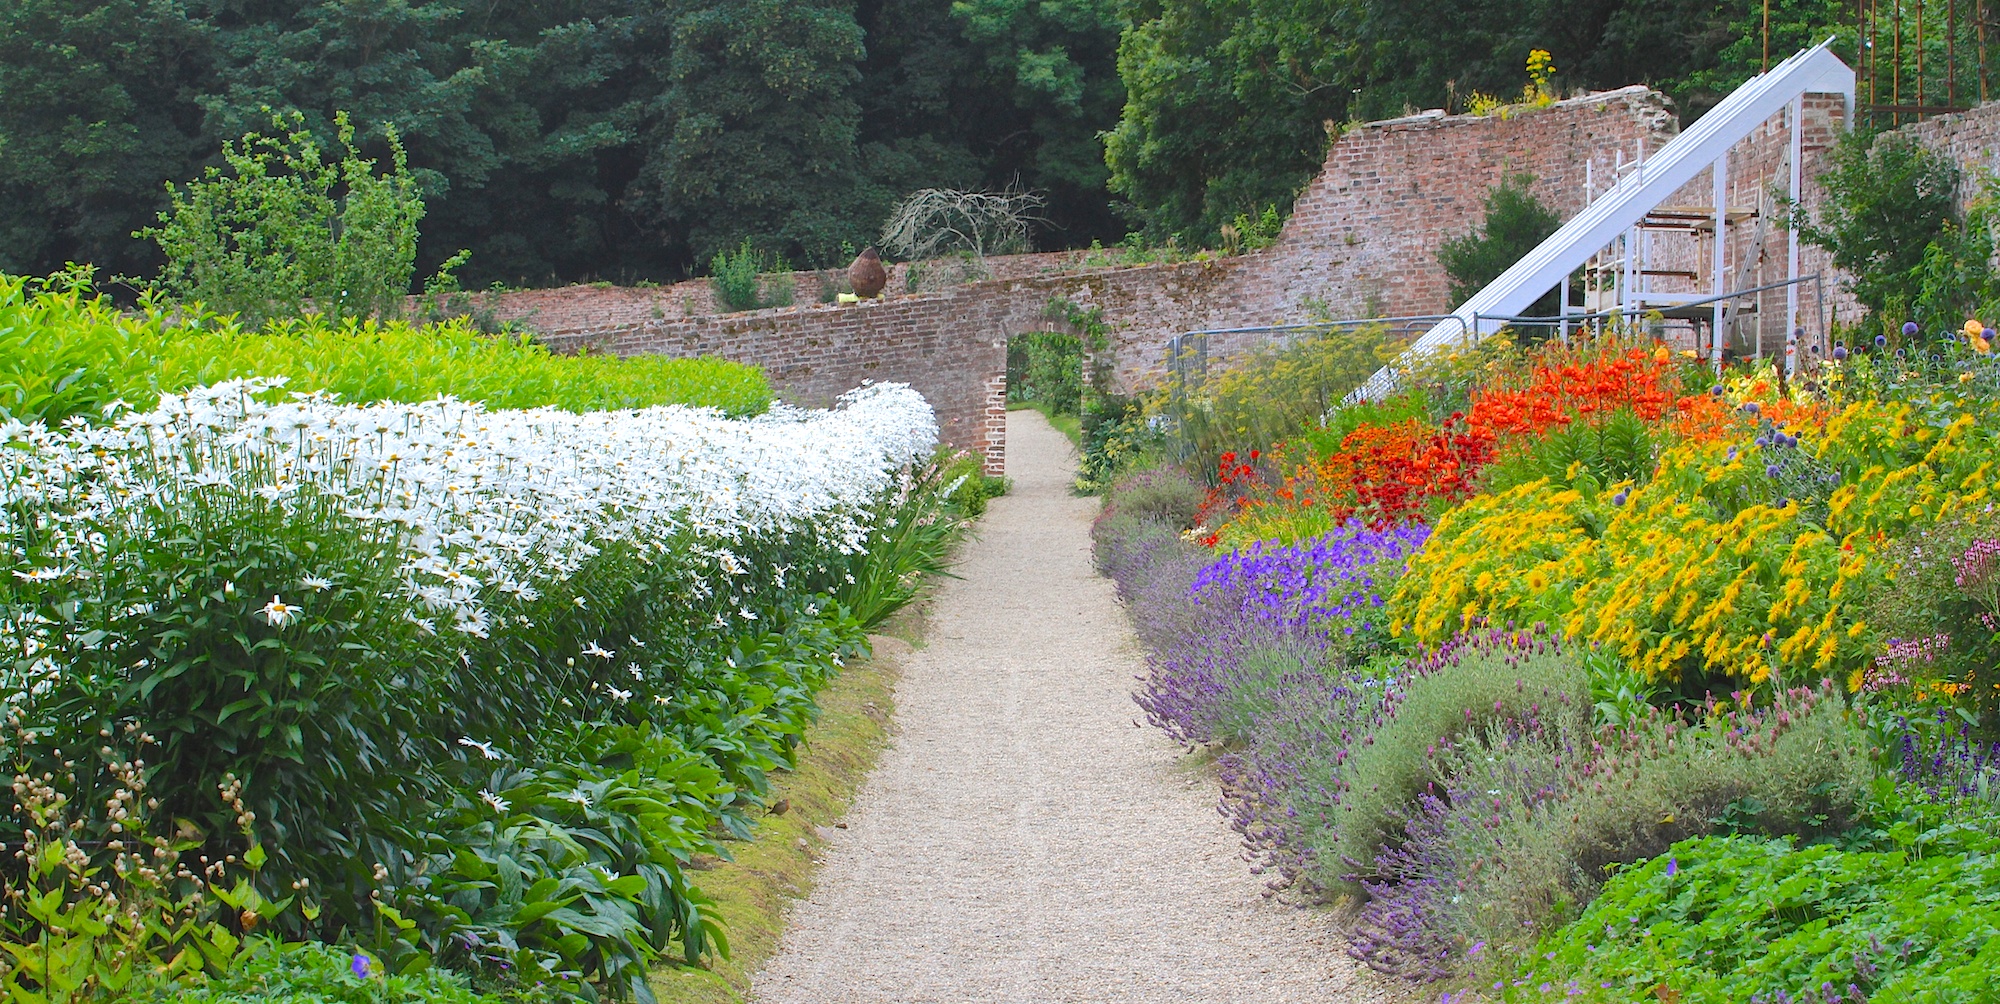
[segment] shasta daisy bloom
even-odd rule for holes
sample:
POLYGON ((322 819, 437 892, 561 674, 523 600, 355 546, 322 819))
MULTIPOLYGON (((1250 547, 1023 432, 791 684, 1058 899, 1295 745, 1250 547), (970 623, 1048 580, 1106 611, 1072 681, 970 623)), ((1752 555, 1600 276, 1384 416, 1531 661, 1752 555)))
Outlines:
POLYGON ((295 606, 284 603, 279 596, 274 595, 271 601, 264 606, 261 610, 270 625, 274 627, 284 627, 298 617, 299 608, 295 606))

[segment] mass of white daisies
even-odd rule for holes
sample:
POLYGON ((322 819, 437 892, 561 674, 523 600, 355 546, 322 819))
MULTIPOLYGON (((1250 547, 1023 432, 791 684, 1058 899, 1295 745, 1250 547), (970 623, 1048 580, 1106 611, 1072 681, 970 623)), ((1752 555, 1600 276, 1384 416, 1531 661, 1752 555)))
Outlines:
MULTIPOLYGON (((102 425, 73 421, 57 429, 11 422, 0 428, 0 569, 25 583, 80 581, 116 557, 109 543, 143 531, 148 509, 257 499, 374 527, 384 542, 417 618, 427 625, 483 637, 491 621, 482 597, 492 591, 530 598, 574 573, 610 541, 664 552, 671 541, 698 581, 720 581, 759 571, 732 546, 775 536, 809 535, 836 551, 850 554, 868 539, 871 504, 896 483, 897 472, 932 455, 938 434, 933 412, 920 395, 902 384, 876 384, 848 393, 830 410, 807 410, 777 405, 761 416, 734 420, 712 410, 677 406, 577 414, 552 409, 494 411, 460 400, 354 405, 316 394, 273 403, 275 380, 238 380, 165 396, 152 410, 115 413, 102 425)), ((264 614, 279 623, 293 610, 282 596, 272 596, 264 614)))

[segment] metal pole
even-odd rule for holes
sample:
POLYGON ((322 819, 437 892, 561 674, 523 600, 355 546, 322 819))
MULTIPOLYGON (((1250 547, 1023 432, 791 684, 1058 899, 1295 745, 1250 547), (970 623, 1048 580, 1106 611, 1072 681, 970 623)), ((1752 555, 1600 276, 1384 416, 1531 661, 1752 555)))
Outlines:
POLYGON ((1800 260, 1799 236, 1796 215, 1802 204, 1802 132, 1803 94, 1794 97, 1790 113, 1791 121, 1789 179, 1789 191, 1794 207, 1787 234, 1787 303, 1785 333, 1787 339, 1786 360, 1786 374, 1788 378, 1794 374, 1796 365, 1795 348, 1791 343, 1792 333, 1797 329, 1798 293, 1797 279, 1800 260))
POLYGON ((1770 5, 1769 0, 1764 0, 1763 7, 1763 52, 1760 73, 1768 72, 1770 51, 1770 5))
POLYGON ((1947 104, 1956 108, 1955 49, 1956 23, 1955 16, 1956 0, 1946 0, 1947 10, 1947 37, 1946 41, 1947 73, 1947 104))
MULTIPOLYGON (((1901 45, 1901 0, 1895 0, 1892 10, 1893 43, 1892 60, 1892 104, 1901 106, 1900 91, 1901 45)), ((1900 124, 1900 111, 1892 113, 1892 126, 1900 124)))
POLYGON ((1979 84, 1978 92, 1980 102, 1984 103, 1987 99, 1986 44, 1985 30, 1986 24, 1983 8, 1983 0, 1975 0, 1975 19, 1977 39, 1977 69, 1979 84))
MULTIPOLYGON (((1715 229, 1712 259, 1712 284, 1714 294, 1719 297, 1725 295, 1725 245, 1727 218, 1727 152, 1712 166, 1715 229)), ((1719 376, 1723 359, 1722 327, 1726 310, 1726 300, 1717 299, 1713 308, 1710 352, 1712 364, 1719 376)))
MULTIPOLYGON (((1917 104, 1920 108, 1926 105, 1926 85, 1924 67, 1925 44, 1924 19, 1924 0, 1916 0, 1916 20, 1915 24, 1917 104)), ((1921 119, 1921 112, 1917 115, 1921 119)))

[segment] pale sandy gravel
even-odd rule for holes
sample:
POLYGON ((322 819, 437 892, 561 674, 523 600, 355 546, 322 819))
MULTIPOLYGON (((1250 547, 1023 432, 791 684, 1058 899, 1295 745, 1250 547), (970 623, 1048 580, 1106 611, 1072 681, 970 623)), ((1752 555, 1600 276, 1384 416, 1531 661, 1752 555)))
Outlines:
POLYGON ((833 830, 814 893, 793 909, 780 949, 754 982, 754 998, 763 1004, 890 1002, 1364 1002, 1382 998, 1370 977, 1357 973, 1328 917, 1266 900, 1216 809, 1216 784, 1155 729, 1138 727, 1130 694, 1143 659, 1110 583, 1093 573, 1087 532, 1098 503, 1068 493, 1074 458, 1066 440, 1034 412, 1015 411, 1008 420, 1010 495, 994 501, 953 580, 936 596, 926 647, 909 657, 895 700, 899 735, 860 793, 845 830, 833 830))

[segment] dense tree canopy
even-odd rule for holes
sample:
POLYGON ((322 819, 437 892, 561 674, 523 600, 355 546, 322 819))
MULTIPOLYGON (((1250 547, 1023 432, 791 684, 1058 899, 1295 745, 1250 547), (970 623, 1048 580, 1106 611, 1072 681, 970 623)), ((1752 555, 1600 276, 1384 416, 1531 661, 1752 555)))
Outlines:
POLYGON ((872 238, 894 202, 913 188, 1022 186, 1049 193, 1052 244, 1118 238, 1125 226, 1112 214, 1098 132, 1115 121, 1124 93, 1113 62, 1120 22, 1108 0, 549 0, 527 3, 402 0, 12 0, 0 6, 0 269, 43 272, 79 259, 132 275, 156 268, 151 246, 130 236, 166 206, 164 182, 188 180, 219 160, 222 141, 268 126, 272 111, 302 113, 315 132, 331 138, 335 111, 348 111, 366 136, 395 125, 426 192, 422 270, 462 247, 475 253, 464 275, 473 282, 675 278, 743 238, 800 262, 828 265, 872 238))
MULTIPOLYGON (((1519 94, 1530 48, 1553 52, 1559 90, 1650 83, 1669 92, 1687 118, 1756 70, 1762 54, 1761 3, 1739 0, 833 0, 9 0, 0 6, 0 269, 44 272, 76 259, 135 276, 154 272, 153 249, 130 236, 165 208, 165 186, 219 162, 221 144, 293 111, 329 140, 335 111, 347 111, 378 155, 385 125, 400 133, 427 203, 419 273, 461 248, 472 250, 471 283, 680 277, 743 240, 802 264, 832 264, 872 238, 899 197, 921 187, 1037 189, 1049 200, 1039 247, 1081 246, 1140 226, 1154 239, 1208 244, 1235 215, 1287 209, 1342 123, 1428 107, 1463 108, 1470 93, 1519 94)), ((1827 33, 1847 9, 1829 0, 1774 0, 1771 49, 1780 56, 1827 33)))
MULTIPOLYGON (((1751 0, 1125 0, 1130 27, 1122 38, 1119 67, 1130 96, 1108 144, 1113 190, 1131 200, 1154 235, 1205 241, 1234 216, 1276 203, 1282 211, 1317 168, 1337 123, 1389 117, 1433 106, 1464 110, 1471 93, 1517 96, 1526 82, 1525 58, 1536 47, 1553 52, 1558 90, 1651 84, 1674 98, 1684 119, 1691 119, 1759 69, 1763 53, 1762 4, 1751 0)), ((1852 8, 1827 0, 1773 0, 1770 48, 1777 59, 1830 34, 1852 8)))

